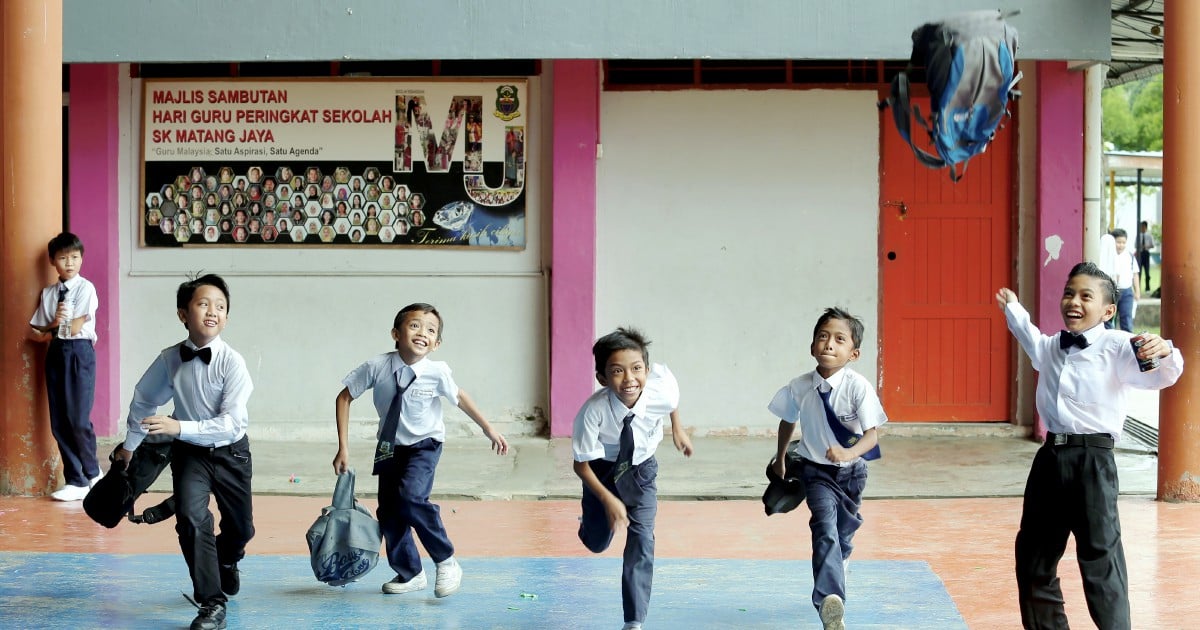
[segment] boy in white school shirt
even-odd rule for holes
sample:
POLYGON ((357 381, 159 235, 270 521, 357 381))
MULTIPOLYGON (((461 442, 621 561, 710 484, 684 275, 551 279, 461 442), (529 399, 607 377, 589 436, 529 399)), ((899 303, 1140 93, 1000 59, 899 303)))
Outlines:
POLYGON ((626 630, 641 629, 647 615, 653 577, 655 520, 657 509, 657 461, 653 454, 662 438, 664 418, 671 416, 673 444, 688 458, 692 453, 692 444, 678 417, 679 388, 674 376, 665 366, 649 363, 648 342, 638 330, 620 328, 596 341, 592 349, 598 383, 604 386, 585 401, 574 421, 572 440, 574 470, 583 483, 579 537, 589 550, 599 554, 608 548, 618 527, 628 526, 622 573, 622 601, 626 630))
POLYGON ((243 357, 219 338, 227 323, 230 302, 228 286, 220 276, 208 274, 180 284, 176 295, 177 315, 189 333, 186 341, 164 349, 137 383, 130 407, 126 440, 113 454, 128 465, 133 453, 146 438, 174 438, 171 449, 173 491, 177 506, 176 529, 193 584, 194 603, 199 609, 190 630, 214 630, 226 627, 226 602, 241 589, 237 563, 244 557, 246 545, 254 535, 251 485, 252 463, 247 434, 248 420, 247 405, 253 386, 243 357), (210 496, 215 497, 220 517, 220 533, 215 535, 212 515, 209 509, 210 496), (158 408, 174 400, 174 417, 156 415, 158 408))
POLYGON ((1118 479, 1112 448, 1123 430, 1126 395, 1131 388, 1162 389, 1176 382, 1183 370, 1183 358, 1170 342, 1154 334, 1145 334, 1145 342, 1135 355, 1129 332, 1107 329, 1103 325, 1116 314, 1117 289, 1112 279, 1091 262, 1076 264, 1070 272, 1059 303, 1065 330, 1055 335, 1043 335, 1009 288, 1001 288, 995 296, 1009 327, 1039 373, 1035 406, 1048 431, 1045 443, 1036 453, 1028 478, 1019 530, 1016 539, 1016 573, 1022 622, 1026 628, 1068 628, 1057 570, 1070 534, 1074 534, 1086 601, 1093 622, 1101 629, 1131 629, 1127 574, 1117 509, 1118 479), (1158 367, 1144 372, 1139 369, 1138 359, 1158 358, 1158 367))
POLYGON ((867 479, 866 461, 879 458, 877 427, 888 422, 872 382, 845 366, 859 357, 865 327, 860 320, 841 308, 827 308, 814 325, 810 354, 817 362, 816 369, 795 378, 776 393, 767 408, 780 419, 776 454, 771 466, 781 479, 785 474, 786 451, 790 448, 803 459, 799 475, 804 484, 806 502, 811 514, 810 522, 814 584, 811 599, 825 630, 843 630, 846 595, 845 573, 853 546, 852 541, 863 520, 859 511, 867 479), (801 434, 799 441, 790 442, 798 424, 801 434))
POLYGON ((439 598, 454 594, 461 585, 462 570, 454 555, 454 548, 442 523, 439 507, 429 500, 445 437, 441 397, 451 400, 480 427, 498 455, 507 454, 508 446, 504 436, 494 429, 464 390, 458 387, 446 362, 429 360, 428 356, 441 345, 443 324, 441 315, 433 305, 418 302, 404 307, 395 316, 391 333, 396 350, 375 357, 359 365, 342 380, 344 386, 336 399, 335 408, 339 447, 332 464, 338 475, 349 468, 349 411, 351 402, 372 388, 374 404, 381 420, 373 472, 378 478, 378 517, 390 566, 397 576, 381 586, 384 594, 401 594, 425 589, 428 584, 413 537, 414 531, 436 566, 434 595, 439 598))

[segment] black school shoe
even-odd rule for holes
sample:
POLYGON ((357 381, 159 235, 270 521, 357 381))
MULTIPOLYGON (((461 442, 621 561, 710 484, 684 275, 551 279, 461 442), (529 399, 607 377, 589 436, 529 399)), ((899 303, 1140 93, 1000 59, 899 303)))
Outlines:
POLYGON ((218 602, 214 602, 200 606, 198 615, 192 622, 190 626, 190 630, 218 630, 226 628, 226 608, 224 603, 218 602))
POLYGON ((228 565, 219 565, 219 574, 222 592, 229 596, 235 596, 240 590, 240 576, 236 561, 235 563, 228 565))

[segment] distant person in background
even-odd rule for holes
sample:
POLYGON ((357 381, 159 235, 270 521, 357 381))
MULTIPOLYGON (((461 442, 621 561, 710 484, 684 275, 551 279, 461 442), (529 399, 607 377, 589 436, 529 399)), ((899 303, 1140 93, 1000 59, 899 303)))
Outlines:
POLYGON ((1140 298, 1138 262, 1127 248, 1127 234, 1125 230, 1118 228, 1112 231, 1116 248, 1116 254, 1113 279, 1116 285, 1118 295, 1117 306, 1117 317, 1120 329, 1129 332, 1133 332, 1133 323, 1136 301, 1140 298))
POLYGON ((1141 271, 1140 274, 1144 276, 1144 282, 1145 290, 1148 294, 1151 290, 1150 283, 1150 267, 1151 263, 1150 252, 1155 248, 1156 244, 1153 237, 1149 231, 1149 226, 1147 221, 1141 221, 1139 225, 1137 238, 1135 246, 1136 252, 1136 257, 1141 271))

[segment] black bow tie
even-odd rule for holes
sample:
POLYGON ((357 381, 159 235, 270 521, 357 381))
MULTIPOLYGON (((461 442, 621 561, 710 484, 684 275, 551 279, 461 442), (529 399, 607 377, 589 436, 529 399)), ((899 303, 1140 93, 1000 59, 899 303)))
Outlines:
POLYGON ((208 347, 197 350, 196 351, 184 344, 180 344, 179 348, 182 361, 188 362, 195 358, 199 357, 206 365, 211 363, 212 356, 212 349, 208 347))
POLYGON ((1059 340, 1060 348, 1065 351, 1069 349, 1072 345, 1081 349, 1088 348, 1089 342, 1083 334, 1078 334, 1064 330, 1060 332, 1059 340))

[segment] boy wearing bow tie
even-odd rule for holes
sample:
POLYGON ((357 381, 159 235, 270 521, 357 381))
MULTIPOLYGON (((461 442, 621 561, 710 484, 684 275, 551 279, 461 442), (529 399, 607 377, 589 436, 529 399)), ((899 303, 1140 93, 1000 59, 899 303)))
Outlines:
POLYGON ((219 338, 227 323, 230 302, 228 286, 220 276, 207 274, 181 284, 177 292, 177 316, 188 332, 187 340, 162 350, 136 385, 129 411, 127 437, 113 455, 129 464, 133 452, 145 440, 172 440, 171 465, 180 546, 191 575, 198 614, 190 626, 191 630, 213 630, 226 627, 226 601, 241 590, 237 564, 254 534, 251 487, 252 461, 246 433, 248 424, 247 403, 253 388, 243 357, 219 338), (214 522, 209 508, 210 496, 215 497, 220 517, 220 534, 214 536, 214 522), (173 416, 155 415, 160 407, 173 399, 175 410, 173 416))
POLYGON ((1022 516, 1016 540, 1016 572, 1022 621, 1026 628, 1065 628, 1068 624, 1056 570, 1070 534, 1074 534, 1086 601, 1092 620, 1100 629, 1127 629, 1131 627, 1127 576, 1117 507, 1118 479, 1112 448, 1122 433, 1126 410, 1125 399, 1130 388, 1159 390, 1174 384, 1183 371, 1181 352, 1156 334, 1144 334, 1144 343, 1135 355, 1128 332, 1104 328, 1104 323, 1116 316, 1117 287, 1112 279, 1091 262, 1072 267, 1059 304, 1065 330, 1055 335, 1043 335, 1010 289, 1001 288, 995 296, 1010 329, 1039 373, 1035 407, 1048 432, 1032 463, 1025 490, 1022 516), (1158 358, 1158 367, 1141 372, 1138 359, 1158 358))
POLYGON ((378 516, 389 564, 397 576, 381 586, 384 594, 401 594, 423 590, 429 585, 414 540, 414 532, 435 564, 434 596, 444 598, 458 591, 463 574, 440 516, 440 508, 429 500, 436 470, 446 437, 441 398, 450 400, 478 425, 498 456, 507 454, 508 445, 503 435, 494 429, 466 392, 458 387, 446 362, 429 360, 429 355, 441 345, 443 325, 440 313, 430 304, 416 303, 403 307, 394 318, 391 334, 396 350, 373 357, 355 368, 343 380, 343 387, 334 404, 339 447, 332 464, 338 475, 349 468, 349 414, 351 402, 369 390, 373 390, 372 400, 381 420, 372 473, 378 476, 378 516))
POLYGON ((57 272, 58 280, 44 289, 38 307, 30 321, 32 340, 49 342, 45 364, 45 373, 51 428, 61 454, 65 485, 50 496, 60 501, 81 501, 100 477, 94 430, 90 417, 94 399, 95 379, 95 362, 94 345, 97 339, 95 316, 98 308, 98 297, 94 285, 79 274, 83 261, 84 244, 74 234, 63 232, 49 241, 47 249, 50 262, 57 272))
POLYGON ((846 572, 853 545, 852 541, 863 520, 859 511, 867 479, 866 460, 879 458, 877 427, 888 421, 871 381, 845 366, 859 357, 865 327, 860 320, 841 308, 827 308, 814 325, 810 353, 817 363, 816 369, 794 379, 778 391, 767 407, 779 420, 776 456, 771 465, 778 476, 783 477, 787 451, 790 447, 804 462, 799 475, 805 486, 805 499, 811 513, 812 564, 814 583, 811 599, 825 630, 845 630, 846 572), (801 435, 797 442, 790 442, 798 423, 801 435))
POLYGON ((679 389, 675 377, 664 365, 650 364, 647 348, 649 343, 639 331, 629 328, 620 328, 594 342, 593 351, 597 381, 603 386, 584 402, 574 421, 572 437, 573 469, 582 482, 582 515, 577 536, 592 553, 601 553, 608 548, 618 527, 627 527, 622 576, 622 601, 626 630, 641 629, 647 615, 653 577, 655 520, 657 509, 657 461, 654 453, 663 436, 664 419, 670 415, 674 446, 688 458, 693 454, 690 439, 678 418, 679 389))

